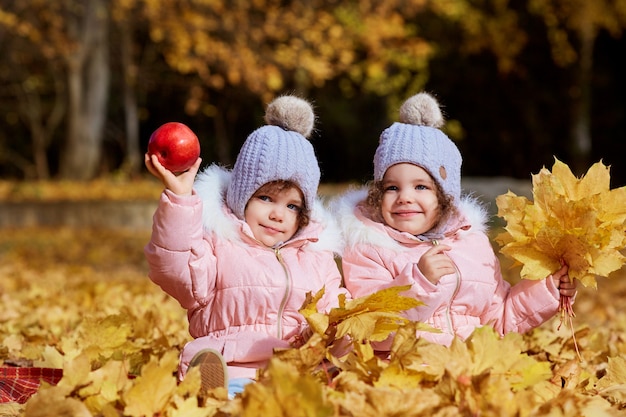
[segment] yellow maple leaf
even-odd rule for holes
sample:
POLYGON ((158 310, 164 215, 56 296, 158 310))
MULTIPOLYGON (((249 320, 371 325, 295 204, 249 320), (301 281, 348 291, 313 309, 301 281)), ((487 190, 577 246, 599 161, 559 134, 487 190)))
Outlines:
POLYGON ((302 373, 308 373, 312 374, 319 370, 323 371, 319 366, 329 354, 329 349, 326 341, 321 335, 314 333, 305 344, 297 348, 275 349, 274 354, 275 357, 296 367, 302 373))
POLYGON ((174 351, 169 351, 159 359, 153 357, 149 362, 145 364, 141 371, 141 375, 134 381, 134 385, 124 393, 123 400, 126 405, 124 409, 124 415, 136 417, 147 416, 152 416, 158 414, 165 408, 176 389, 177 382, 174 373, 178 364, 178 354, 174 351))
POLYGON ((91 369, 91 364, 88 355, 84 354, 81 354, 72 360, 64 364, 63 371, 63 376, 59 382, 57 387, 65 390, 68 394, 77 388, 88 385, 90 383, 89 376, 91 369))
POLYGON ((402 389, 387 387, 372 387, 365 385, 358 391, 354 390, 346 392, 346 396, 338 397, 334 400, 345 409, 350 411, 349 415, 367 417, 392 416, 414 417, 425 416, 447 416, 459 415, 459 413, 451 413, 447 414, 439 412, 444 400, 433 391, 427 389, 406 387, 402 389))
POLYGON ((84 404, 77 399, 66 396, 62 389, 58 387, 51 387, 48 389, 42 390, 36 395, 32 397, 27 403, 24 412, 24 417, 70 416, 77 417, 92 417, 92 415, 84 404))
POLYGON ((15 402, 10 402, 6 403, 0 403, 0 417, 7 417, 18 416, 23 415, 23 411, 25 406, 19 403, 15 402))
POLYGON ((178 385, 176 391, 177 394, 182 397, 193 396, 197 396, 200 391, 201 385, 201 380, 200 367, 197 366, 188 368, 184 378, 178 385))
POLYGON ((502 337, 490 326, 483 326, 476 329, 470 336, 465 343, 469 350, 472 364, 469 370, 472 375, 478 375, 485 371, 490 369, 498 373, 506 373, 520 357, 524 343, 520 334, 511 332, 502 337))
POLYGON ((174 403, 176 408, 170 410, 167 417, 209 417, 215 415, 216 411, 216 407, 199 407, 198 403, 198 399, 194 396, 186 398, 178 397, 174 399, 174 403))
POLYGON ((334 362, 342 371, 334 380, 335 384, 339 381, 355 379, 371 384, 375 383, 384 369, 387 365, 384 360, 375 355, 373 348, 370 343, 354 343, 353 348, 349 353, 341 362, 335 360, 334 362))
POLYGON ((621 268, 626 261, 626 257, 619 252, 626 247, 626 187, 610 190, 609 168, 600 162, 593 165, 582 178, 575 177, 567 165, 556 159, 551 172, 544 167, 538 174, 532 176, 534 202, 510 192, 497 197, 498 215, 507 221, 505 231, 495 238, 502 247, 500 252, 510 257, 522 265, 521 276, 528 279, 542 279, 560 268, 562 263, 568 264, 570 277, 580 280, 584 286, 597 287, 596 276, 606 276, 621 268))
POLYGON ((408 321, 399 312, 424 304, 420 301, 411 297, 401 296, 400 294, 411 286, 397 286, 378 291, 370 295, 347 301, 344 294, 339 295, 339 306, 331 309, 328 313, 318 312, 317 303, 324 293, 324 289, 320 290, 315 296, 308 295, 300 311, 315 333, 322 335, 326 338, 340 339, 348 334, 354 340, 382 341, 408 321))
POLYGON ((332 416, 334 411, 324 393, 323 386, 316 381, 311 375, 299 372, 296 368, 288 363, 273 358, 271 359, 264 377, 256 383, 247 385, 242 395, 242 402, 243 408, 242 417, 263 415, 264 416, 332 416))
POLYGON ((399 358, 401 361, 404 356, 409 356, 416 351, 417 347, 421 340, 421 339, 415 336, 419 332, 428 331, 426 332, 440 333, 441 329, 436 329, 425 323, 414 321, 412 321, 400 327, 395 334, 393 340, 390 353, 392 358, 399 358))
POLYGON ((98 356, 111 357, 115 352, 122 351, 130 351, 130 346, 128 342, 129 336, 132 332, 132 325, 129 318, 120 314, 108 315, 101 318, 97 318, 89 316, 82 322, 79 331, 81 338, 81 342, 85 345, 89 346, 89 352, 92 358, 97 358, 98 356))
POLYGON ((55 348, 51 346, 45 346, 42 353, 43 361, 34 361, 34 366, 56 368, 62 368, 64 361, 64 356, 55 348))
MULTIPOLYGON (((318 311, 317 306, 318 301, 321 299, 325 292, 325 288, 324 287, 313 296, 308 292, 300 312, 305 318, 311 328, 315 333, 323 335, 326 331, 329 323, 329 319, 327 314, 318 311)), ((345 299, 346 298, 340 299, 340 303, 345 299)))
POLYGON ((348 301, 344 304, 331 310, 329 314, 329 323, 337 323, 337 330, 336 337, 340 338, 348 334, 355 340, 383 341, 402 325, 409 321, 401 316, 400 312, 422 305, 421 301, 411 297, 400 296, 401 292, 408 290, 409 286, 398 286, 377 291, 370 295, 348 301))
POLYGON ((626 360, 622 357, 609 357, 606 375, 600 379, 596 385, 599 394, 603 397, 615 402, 625 404, 626 402, 626 360))
MULTIPOLYGON (((125 389, 129 385, 129 380, 127 375, 128 365, 127 361, 114 361, 112 360, 105 363, 102 367, 91 372, 89 376, 89 384, 82 388, 78 391, 81 397, 99 397, 98 402, 101 406, 107 403, 113 402, 119 399, 119 393, 125 389)), ((90 408, 92 412, 100 408, 90 408)))
POLYGON ((423 374, 415 371, 409 368, 400 367, 398 363, 391 363, 383 369, 379 376, 378 380, 373 383, 374 387, 394 387, 400 389, 411 389, 418 388, 423 379, 423 374))

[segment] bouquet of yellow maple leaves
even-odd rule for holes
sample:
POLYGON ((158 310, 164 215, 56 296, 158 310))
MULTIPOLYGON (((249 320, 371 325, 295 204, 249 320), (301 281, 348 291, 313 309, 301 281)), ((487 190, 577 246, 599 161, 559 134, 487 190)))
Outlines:
MULTIPOLYGON (((556 159, 551 173, 546 167, 532 177, 534 202, 510 192, 497 197, 498 215, 507 221, 506 230, 495 238, 502 245, 501 253, 510 257, 522 265, 521 276, 528 279, 542 279, 567 264, 569 277, 577 279, 585 286, 597 287, 596 276, 608 277, 610 273, 620 269, 626 261, 626 257, 621 252, 626 246, 626 186, 611 190, 609 168, 600 162, 594 164, 582 178, 575 177, 567 165, 556 159)), ((561 308, 573 316, 569 297, 561 297, 561 308)))

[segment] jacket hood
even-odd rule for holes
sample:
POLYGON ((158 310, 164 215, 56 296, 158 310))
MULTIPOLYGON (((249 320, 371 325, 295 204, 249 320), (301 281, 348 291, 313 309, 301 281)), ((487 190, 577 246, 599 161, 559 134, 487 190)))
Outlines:
MULTIPOLYGON (((194 190, 203 203, 203 224, 206 231, 215 233, 218 237, 232 241, 242 241, 242 231, 246 226, 246 222, 234 215, 226 202, 226 193, 232 177, 232 171, 213 163, 198 174, 194 184, 194 190)), ((309 225, 300 230, 296 234, 287 244, 305 244, 310 250, 325 250, 340 254, 344 244, 341 231, 335 219, 325 208, 320 199, 316 198, 311 207, 309 225)))
MULTIPOLYGON (((420 239, 407 233, 398 231, 382 223, 372 220, 361 211, 360 204, 366 199, 368 192, 367 186, 355 189, 351 189, 330 201, 329 206, 342 230, 347 248, 362 244, 367 244, 397 250, 404 249, 403 243, 419 243, 420 239)), ((448 221, 442 233, 446 236, 456 235, 461 238, 468 233, 483 233, 487 232, 488 211, 476 198, 469 195, 463 195, 457 207, 459 214, 448 221)))

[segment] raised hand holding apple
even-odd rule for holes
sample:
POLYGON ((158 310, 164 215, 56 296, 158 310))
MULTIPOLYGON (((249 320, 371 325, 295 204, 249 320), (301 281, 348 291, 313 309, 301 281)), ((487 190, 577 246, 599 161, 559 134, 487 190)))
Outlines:
POLYGON ((163 182, 164 186, 175 194, 184 196, 192 194, 193 184, 201 163, 199 142, 196 135, 184 123, 170 122, 159 127, 151 136, 148 146, 148 151, 145 155, 144 162, 149 172, 163 182))
POLYGON ((149 140, 148 147, 148 154, 157 156, 162 166, 176 174, 188 170, 196 161, 200 155, 200 146, 198 138, 195 134, 189 127, 182 123, 176 122, 169 122, 162 125, 153 132, 149 140))

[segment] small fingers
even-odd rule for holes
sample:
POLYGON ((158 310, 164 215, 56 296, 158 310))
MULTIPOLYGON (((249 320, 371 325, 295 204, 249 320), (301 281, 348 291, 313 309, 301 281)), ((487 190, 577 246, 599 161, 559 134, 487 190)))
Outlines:
POLYGON ((566 275, 560 278, 559 287, 561 289, 574 289, 577 287, 577 283, 575 279, 570 280, 569 276, 567 275, 566 275))
POLYGON ((435 255, 444 254, 445 252, 450 250, 452 248, 448 245, 443 244, 434 246, 426 251, 423 256, 431 256, 435 255))
POLYGON ((572 297, 576 295, 577 291, 575 288, 571 289, 569 289, 561 288, 559 291, 560 294, 564 296, 572 297))
POLYGON ((559 288, 560 294, 566 296, 570 296, 570 297, 575 295, 577 291, 576 289, 577 285, 576 279, 572 279, 566 274, 561 277, 559 283, 559 288))

